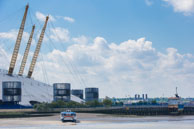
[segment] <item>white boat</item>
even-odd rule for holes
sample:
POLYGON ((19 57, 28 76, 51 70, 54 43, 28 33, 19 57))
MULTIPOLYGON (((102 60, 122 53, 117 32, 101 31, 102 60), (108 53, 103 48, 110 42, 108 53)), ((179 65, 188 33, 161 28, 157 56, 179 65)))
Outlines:
POLYGON ((63 113, 62 111, 60 115, 61 119, 62 122, 69 121, 76 122, 77 116, 76 118, 76 113, 75 112, 71 112, 71 110, 68 110, 64 112, 63 113))

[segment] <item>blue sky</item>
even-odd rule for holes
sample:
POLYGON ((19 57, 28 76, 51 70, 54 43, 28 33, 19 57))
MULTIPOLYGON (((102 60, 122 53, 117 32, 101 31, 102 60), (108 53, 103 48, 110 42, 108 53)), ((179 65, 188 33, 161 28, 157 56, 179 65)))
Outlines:
MULTIPOLYGON (((144 0, 124 0, 120 1, 116 0, 99 0, 95 1, 87 0, 83 1, 71 0, 59 0, 55 1, 49 0, 34 1, 30 0, 22 1, 24 0, 14 1, 5 1, 1 0, 0 7, 1 16, 0 21, 4 20, 7 15, 12 14, 17 10, 20 9, 26 5, 29 2, 31 10, 35 12, 39 11, 45 14, 57 15, 62 16, 68 16, 74 18, 75 22, 72 24, 67 23, 61 20, 55 22, 56 26, 62 26, 68 28, 71 32, 71 36, 85 35, 93 38, 97 36, 103 36, 109 42, 114 42, 118 43, 130 39, 136 39, 141 37, 145 37, 149 40, 153 42, 153 46, 158 49, 164 51, 168 47, 175 47, 182 53, 193 53, 194 45, 193 46, 194 38, 194 28, 194 19, 193 15, 186 16, 182 13, 175 13, 172 7, 165 2, 160 0, 156 1, 152 1, 153 3, 152 5, 148 6, 144 0)), ((8 30, 16 25, 11 25, 7 22, 0 25, 2 30, 8 30)), ((16 20, 20 21, 21 17, 16 20)), ((21 12, 21 16, 23 15, 21 12)))
POLYGON ((32 55, 46 15, 50 15, 49 21, 40 55, 33 76, 34 78, 51 84, 55 82, 70 82, 74 88, 82 88, 92 86, 99 87, 101 92, 101 97, 105 96, 116 97, 123 97, 127 95, 133 96, 136 93, 147 93, 151 96, 162 96, 163 94, 167 96, 172 96, 177 85, 182 92, 181 95, 185 97, 193 96, 194 84, 194 44, 194 0, 101 0, 86 0, 82 1, 74 0, 19 0, 15 1, 7 0, 0 0, 0 60, 7 60, 6 63, 1 63, 0 68, 7 69, 8 67, 18 29, 23 15, 26 3, 29 3, 30 8, 26 23, 22 42, 20 52, 16 66, 15 73, 17 73, 28 37, 31 30, 32 24, 36 24, 36 28, 30 55, 26 68, 26 74, 28 69, 32 55), (46 77, 42 74, 45 68, 47 72, 46 77))

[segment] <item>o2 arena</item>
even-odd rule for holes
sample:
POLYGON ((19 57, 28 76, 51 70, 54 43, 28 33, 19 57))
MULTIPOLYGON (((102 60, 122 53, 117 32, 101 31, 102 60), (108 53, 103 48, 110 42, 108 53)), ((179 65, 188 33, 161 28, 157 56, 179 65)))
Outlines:
POLYGON ((31 78, 33 73, 40 50, 41 46, 44 36, 49 18, 49 16, 46 17, 44 25, 40 34, 39 38, 30 66, 27 76, 23 75, 24 70, 26 62, 28 57, 29 51, 33 37, 35 26, 32 26, 32 30, 25 50, 18 74, 13 74, 19 51, 23 33, 25 26, 26 19, 28 12, 29 5, 28 4, 25 8, 25 12, 20 26, 15 45, 10 63, 9 69, 7 70, 0 69, 0 101, 1 103, 18 104, 26 106, 30 106, 34 103, 44 102, 48 102, 49 103, 55 100, 73 101, 81 103, 85 100, 71 94, 71 91, 70 84, 66 83, 58 83, 54 84, 56 90, 54 90, 53 86, 50 85, 39 81, 37 81, 32 78, 31 78))

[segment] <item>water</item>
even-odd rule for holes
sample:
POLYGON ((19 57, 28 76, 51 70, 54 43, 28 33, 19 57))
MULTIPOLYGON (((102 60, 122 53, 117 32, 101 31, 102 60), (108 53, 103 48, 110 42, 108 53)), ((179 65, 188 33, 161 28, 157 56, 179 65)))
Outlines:
POLYGON ((188 121, 186 122, 160 122, 138 123, 99 123, 91 124, 93 123, 87 124, 78 124, 74 125, 60 126, 56 125, 42 126, 26 127, 28 126, 20 127, 6 127, 10 129, 12 128, 17 129, 27 129, 25 128, 32 129, 194 129, 194 121, 188 121))

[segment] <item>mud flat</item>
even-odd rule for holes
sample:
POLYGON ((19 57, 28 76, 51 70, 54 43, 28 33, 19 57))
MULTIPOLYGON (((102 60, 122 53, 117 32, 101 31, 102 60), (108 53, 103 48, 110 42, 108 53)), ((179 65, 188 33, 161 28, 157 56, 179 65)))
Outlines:
POLYGON ((181 129, 194 129, 194 116, 163 116, 157 117, 159 116, 152 117, 154 116, 144 117, 140 116, 112 115, 99 114, 89 113, 77 113, 77 116, 78 120, 76 123, 70 122, 61 123, 59 113, 56 113, 51 116, 37 117, 15 118, 4 118, 0 119, 0 128, 15 129, 27 129, 25 128, 34 129, 60 129, 64 128, 71 129, 77 129, 75 128, 82 129, 119 129, 123 128, 128 129, 128 128, 141 129, 164 129, 162 128, 168 129, 172 128, 181 129))

